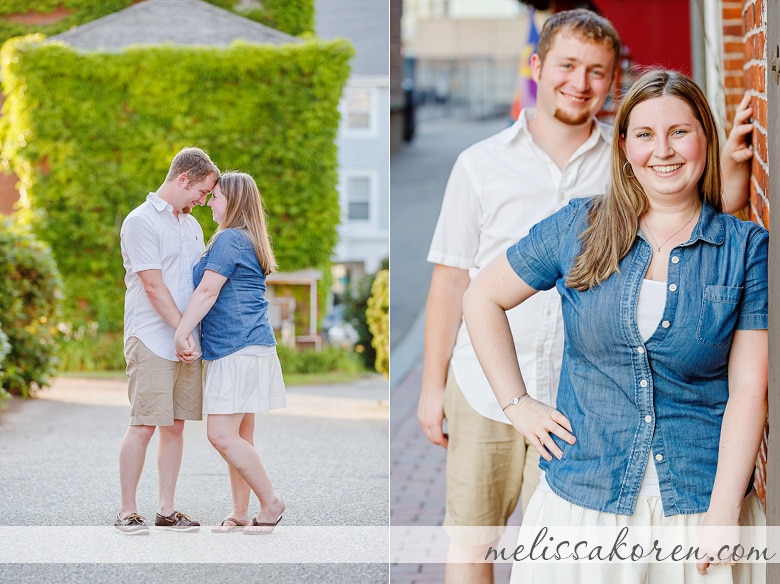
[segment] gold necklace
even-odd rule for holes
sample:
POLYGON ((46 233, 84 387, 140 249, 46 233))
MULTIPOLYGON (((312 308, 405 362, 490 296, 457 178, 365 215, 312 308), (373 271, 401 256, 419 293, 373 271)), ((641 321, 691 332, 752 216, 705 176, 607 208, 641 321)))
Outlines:
POLYGON ((684 225, 669 237, 665 241, 660 244, 658 244, 645 218, 643 218, 644 224, 650 236, 655 247, 656 252, 660 252, 661 248, 690 224, 696 214, 700 208, 700 206, 696 206, 693 211, 691 215, 684 225))

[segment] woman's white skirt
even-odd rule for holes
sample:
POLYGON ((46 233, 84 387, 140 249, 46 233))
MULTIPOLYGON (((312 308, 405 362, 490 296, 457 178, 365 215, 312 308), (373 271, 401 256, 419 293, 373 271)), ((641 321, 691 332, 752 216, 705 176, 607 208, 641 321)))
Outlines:
MULTIPOLYGON (((699 527, 704 517, 703 513, 664 517, 660 496, 638 496, 634 514, 630 516, 603 513, 570 503, 550 491, 537 489, 531 499, 524 515, 518 545, 524 544, 527 551, 542 527, 547 527, 540 542, 547 545, 548 557, 569 537, 571 545, 560 548, 569 556, 575 543, 584 540, 588 542, 580 550, 582 556, 602 542, 604 555, 609 554, 620 531, 626 528, 626 545, 617 547, 625 558, 638 542, 646 553, 654 549, 654 541, 662 551, 648 554, 649 558, 668 558, 663 561, 577 561, 561 562, 539 559, 539 547, 534 561, 526 559, 513 564, 511 579, 512 584, 544 584, 557 583, 578 584, 760 584, 765 582, 766 563, 760 562, 710 565, 706 576, 699 575, 696 569, 696 561, 675 561, 671 555, 677 542, 674 537, 684 534, 686 543, 678 558, 691 546, 698 547, 699 527), (554 526, 571 526, 563 529, 554 526)), ((743 502, 740 520, 742 526, 759 526, 746 531, 754 536, 759 548, 767 543, 760 541, 765 532, 766 518, 757 495, 753 492, 743 502)), ((743 543, 750 547, 743 531, 743 543)))
POLYGON ((260 413, 265 413, 272 409, 282 408, 286 407, 285 388, 280 362, 274 349, 271 354, 259 355, 235 353, 213 361, 204 361, 203 380, 203 414, 260 413))

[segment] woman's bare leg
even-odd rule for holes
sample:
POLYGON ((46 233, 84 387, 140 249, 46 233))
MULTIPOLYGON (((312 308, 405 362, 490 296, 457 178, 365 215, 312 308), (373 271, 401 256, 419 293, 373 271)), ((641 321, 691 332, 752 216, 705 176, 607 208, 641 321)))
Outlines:
MULTIPOLYGON (((233 497, 234 513, 248 507, 248 494, 241 485, 241 481, 256 494, 261 504, 261 509, 255 519, 259 523, 275 523, 285 508, 285 504, 275 491, 272 483, 253 444, 254 414, 209 414, 207 421, 207 434, 211 443, 229 465, 233 497), (242 481, 234 480, 234 474, 242 481)), ((243 516, 234 518, 243 520, 243 516)))

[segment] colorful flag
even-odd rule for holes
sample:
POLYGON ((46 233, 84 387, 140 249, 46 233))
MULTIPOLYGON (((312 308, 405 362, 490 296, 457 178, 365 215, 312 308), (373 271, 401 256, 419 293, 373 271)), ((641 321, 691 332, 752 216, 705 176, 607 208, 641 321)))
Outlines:
POLYGON ((539 36, 535 23, 534 14, 534 9, 529 9, 529 34, 528 39, 524 45, 521 53, 513 103, 512 104, 510 113, 512 120, 516 120, 523 107, 534 107, 536 103, 536 83, 533 81, 530 68, 530 60, 532 55, 536 52, 539 36))

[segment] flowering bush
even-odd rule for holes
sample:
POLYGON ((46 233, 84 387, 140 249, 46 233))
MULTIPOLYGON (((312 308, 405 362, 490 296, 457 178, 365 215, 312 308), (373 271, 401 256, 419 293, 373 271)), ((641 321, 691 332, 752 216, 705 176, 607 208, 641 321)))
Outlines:
POLYGON ((378 272, 371 287, 371 295, 368 301, 368 307, 366 313, 367 324, 372 336, 371 343, 376 353, 375 369, 387 377, 389 373, 389 271, 385 269, 378 272))

